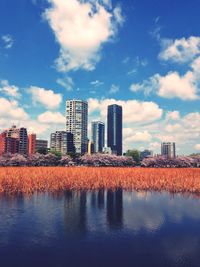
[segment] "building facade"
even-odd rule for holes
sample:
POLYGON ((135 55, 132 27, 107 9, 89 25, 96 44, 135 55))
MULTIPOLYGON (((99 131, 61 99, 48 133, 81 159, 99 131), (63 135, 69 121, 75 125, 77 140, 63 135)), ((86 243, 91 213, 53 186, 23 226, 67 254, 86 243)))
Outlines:
POLYGON ((107 119, 107 146, 111 148, 112 153, 118 155, 122 155, 122 107, 118 105, 114 104, 115 105, 110 105, 108 106, 107 119))
POLYGON ((19 151, 19 140, 17 138, 9 137, 7 135, 7 131, 4 131, 4 132, 0 134, 0 155, 8 153, 13 154, 18 153, 19 151))
POLYGON ((28 152, 28 140, 27 129, 25 128, 18 128, 14 125, 9 129, 5 131, 1 134, 0 147, 1 145, 0 151, 4 151, 2 152, 0 152, 1 153, 7 153, 16 154, 14 153, 27 154, 28 152))
POLYGON ((87 148, 88 140, 87 136, 88 130, 88 104, 86 101, 80 100, 67 100, 66 103, 66 131, 72 133, 73 135, 75 150, 76 153, 83 154, 87 152, 87 148))
POLYGON ((48 146, 48 142, 47 140, 37 139, 36 140, 35 148, 36 152, 40 153, 42 152, 44 154, 48 153, 47 152, 48 146))
POLYGON ((63 131, 56 131, 56 132, 51 134, 50 143, 50 148, 55 151, 58 152, 59 152, 64 155, 68 153, 72 153, 74 152, 74 148, 73 135, 72 133, 63 131))
POLYGON ((99 153, 103 152, 103 148, 105 144, 105 124, 103 122, 97 121, 95 121, 91 123, 91 141, 94 145, 94 153, 99 153))
POLYGON ((29 155, 35 154, 36 152, 36 134, 29 134, 28 137, 28 151, 29 155))
POLYGON ((94 143, 89 140, 88 141, 88 152, 87 150, 88 155, 90 155, 94 153, 94 143))
POLYGON ((169 158, 175 158, 176 156, 176 146, 174 142, 164 142, 162 143, 161 144, 161 155, 166 157, 169 158))

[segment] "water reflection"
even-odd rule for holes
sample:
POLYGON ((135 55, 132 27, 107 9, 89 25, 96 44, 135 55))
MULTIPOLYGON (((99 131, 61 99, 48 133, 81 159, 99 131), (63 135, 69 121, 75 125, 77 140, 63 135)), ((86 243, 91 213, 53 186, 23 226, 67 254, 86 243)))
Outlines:
POLYGON ((200 199, 194 196, 177 194, 142 192, 127 192, 120 189, 115 191, 103 190, 89 192, 83 191, 68 191, 58 194, 36 194, 30 197, 26 197, 22 195, 13 197, 0 195, 0 256, 4 264, 1 266, 12 266, 11 262, 5 265, 6 259, 12 261, 8 254, 12 256, 17 250, 22 259, 21 266, 25 266, 23 259, 24 252, 29 253, 30 259, 39 257, 36 251, 45 249, 49 259, 48 266, 66 266, 66 254, 71 266, 132 266, 130 259, 134 259, 137 267, 144 266, 167 266, 199 266, 200 236, 200 199), (56 252, 60 256, 56 257, 58 264, 54 262, 56 252), (149 254, 150 260, 145 260, 144 256, 149 254), (91 262, 94 256, 94 262, 89 265, 88 258, 91 262))
POLYGON ((64 195, 64 224, 66 232, 70 233, 77 234, 85 233, 87 230, 87 219, 86 212, 87 208, 86 206, 87 196, 86 192, 76 192, 67 191, 64 195))
POLYGON ((108 224, 110 228, 122 228, 123 226, 123 193, 122 189, 119 189, 115 191, 108 190, 107 193, 107 224, 108 224))

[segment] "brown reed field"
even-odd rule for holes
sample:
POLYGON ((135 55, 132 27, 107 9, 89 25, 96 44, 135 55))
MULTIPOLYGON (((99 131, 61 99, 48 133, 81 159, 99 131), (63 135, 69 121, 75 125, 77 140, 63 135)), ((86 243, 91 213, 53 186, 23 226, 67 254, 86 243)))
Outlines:
POLYGON ((180 169, 170 168, 166 169, 162 168, 114 168, 108 167, 104 168, 92 167, 0 167, 0 192, 9 194, 20 193, 30 194, 36 192, 57 192, 63 190, 84 190, 111 189, 122 188, 126 190, 138 190, 167 191, 175 193, 177 192, 192 193, 200 193, 200 169, 191 168, 185 169, 180 169))

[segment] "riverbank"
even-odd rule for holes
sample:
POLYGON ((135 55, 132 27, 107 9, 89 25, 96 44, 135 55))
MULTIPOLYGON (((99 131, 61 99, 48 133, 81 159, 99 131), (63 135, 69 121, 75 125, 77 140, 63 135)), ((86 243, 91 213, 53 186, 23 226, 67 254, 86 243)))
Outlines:
POLYGON ((6 168, 0 167, 0 192, 9 194, 18 193, 50 192, 54 192, 62 190, 89 190, 122 188, 126 190, 148 190, 177 192, 200 193, 200 169, 190 168, 175 169, 139 168, 115 168, 107 167, 109 168, 81 167, 8 167, 6 168))

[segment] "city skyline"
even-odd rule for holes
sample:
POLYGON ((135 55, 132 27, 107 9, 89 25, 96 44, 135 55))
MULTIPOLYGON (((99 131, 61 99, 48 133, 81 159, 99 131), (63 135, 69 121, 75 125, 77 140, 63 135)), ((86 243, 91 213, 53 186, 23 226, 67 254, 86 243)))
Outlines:
MULTIPOLYGON (((107 0, 89 1, 67 0, 61 9, 61 0, 22 0, 19 4, 10 0, 2 0, 0 4, 0 25, 2 25, 0 32, 0 130, 8 128, 13 124, 22 127, 27 127, 28 132, 36 132, 40 139, 49 139, 50 133, 61 130, 65 130, 65 100, 78 98, 88 101, 89 125, 95 120, 106 122, 107 106, 113 104, 122 105, 124 114, 123 129, 123 143, 124 151, 130 148, 135 148, 140 150, 149 149, 159 154, 161 142, 177 142, 177 154, 189 154, 200 151, 199 71, 200 67, 200 31, 197 23, 199 14, 196 1, 180 3, 170 0, 160 3, 155 0, 151 3, 144 0, 111 1, 107 0), (80 21, 78 28, 74 22, 77 13, 80 21), (65 15, 65 20, 60 19, 63 11, 65 15), (95 22, 96 28, 91 27, 95 22)), ((92 130, 89 129, 89 138, 92 130)))

